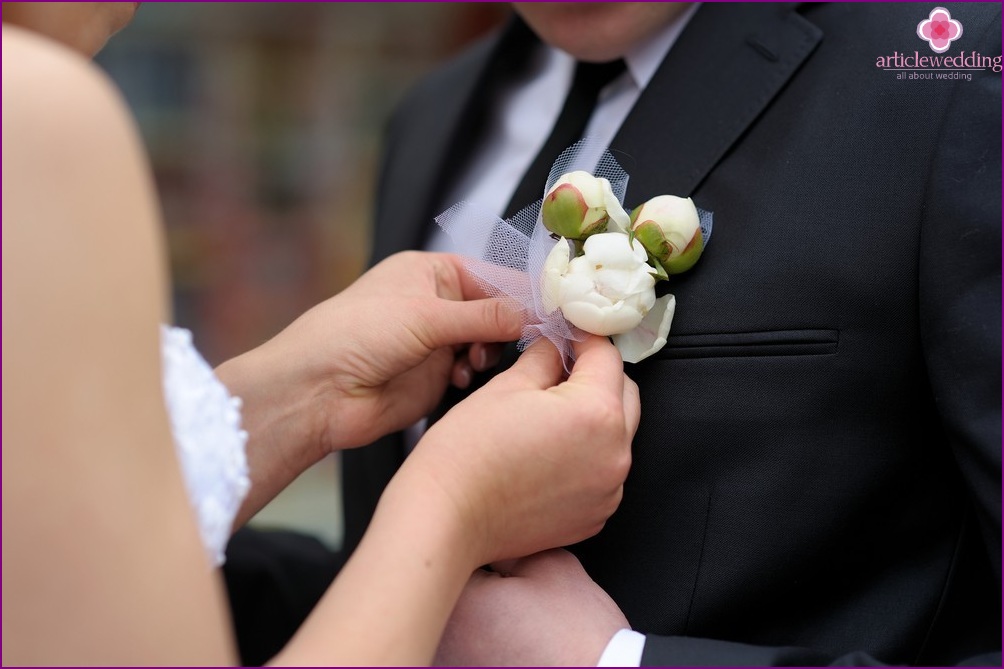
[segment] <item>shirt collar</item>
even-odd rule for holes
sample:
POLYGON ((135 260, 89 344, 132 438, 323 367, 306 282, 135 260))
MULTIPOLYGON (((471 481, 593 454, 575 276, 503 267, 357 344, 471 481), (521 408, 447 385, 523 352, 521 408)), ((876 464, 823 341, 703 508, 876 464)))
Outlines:
POLYGON ((648 40, 629 51, 624 58, 632 80, 639 89, 644 90, 658 69, 663 60, 695 13, 701 3, 694 2, 675 19, 658 33, 648 40))

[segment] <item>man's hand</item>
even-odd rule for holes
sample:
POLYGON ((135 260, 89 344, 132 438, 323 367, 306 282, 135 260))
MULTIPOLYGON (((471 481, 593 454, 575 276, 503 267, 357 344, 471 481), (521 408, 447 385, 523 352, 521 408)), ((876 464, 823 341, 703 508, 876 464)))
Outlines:
POLYGON ((631 627, 615 603, 586 573, 576 558, 565 550, 555 549, 524 558, 493 565, 494 572, 479 570, 472 576, 451 617, 433 665, 446 666, 595 666, 608 642, 619 629, 631 627))

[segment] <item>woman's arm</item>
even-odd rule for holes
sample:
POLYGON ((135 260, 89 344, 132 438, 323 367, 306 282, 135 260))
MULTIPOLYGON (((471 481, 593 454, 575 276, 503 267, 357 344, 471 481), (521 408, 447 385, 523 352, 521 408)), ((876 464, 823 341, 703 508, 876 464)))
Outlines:
POLYGON ((518 339, 524 318, 500 300, 488 299, 464 269, 460 256, 410 252, 395 255, 374 267, 339 294, 312 308, 270 341, 217 367, 217 374, 232 393, 242 398, 244 428, 249 432, 248 456, 252 486, 234 525, 241 525, 310 465, 332 451, 365 445, 392 431, 403 429, 429 413, 437 404, 452 377, 457 386, 470 379, 470 367, 480 371, 493 364, 491 343, 518 339), (466 356, 455 356, 455 347, 475 341, 466 356))
POLYGON ((220 585, 208 565, 182 485, 161 393, 159 327, 166 311, 164 257, 151 178, 135 131, 114 89, 94 67, 61 47, 13 27, 3 26, 3 440, 3 664, 120 665, 225 663, 235 659, 220 585))
POLYGON ((639 422, 637 387, 624 374, 619 352, 604 338, 594 337, 581 344, 571 376, 563 383, 561 355, 545 340, 534 345, 510 368, 456 407, 430 429, 386 489, 362 542, 320 603, 275 663, 297 665, 418 665, 430 663, 454 604, 472 572, 480 565, 577 542, 598 532, 619 503, 630 460, 630 443, 639 422))
MULTIPOLYGON (((161 391, 159 324, 164 319, 166 282, 156 206, 148 167, 124 107, 100 73, 58 48, 5 25, 3 38, 3 335, 3 581, 4 664, 221 664, 235 660, 220 582, 205 560, 175 457, 161 391)), ((577 541, 598 531, 619 502, 639 416, 637 389, 624 375, 620 356, 604 338, 583 342, 573 374, 564 383, 561 358, 546 341, 533 346, 516 364, 457 407, 431 429, 386 492, 366 540, 279 661, 301 664, 414 664, 430 662, 447 616, 472 570, 481 564, 577 541)), ((416 318, 370 320, 370 330, 351 323, 352 346, 320 350, 299 347, 316 336, 283 338, 271 369, 255 379, 282 381, 283 365, 315 365, 318 356, 339 354, 338 414, 320 430, 321 443, 333 449, 362 442, 373 432, 401 427, 433 399, 417 392, 431 377, 444 386, 454 365, 453 342, 488 339, 518 324, 496 304, 459 302, 456 263, 425 265, 433 296, 407 292, 390 314, 425 314, 416 318), (390 366, 374 367, 370 346, 403 351, 390 366)), ((392 300, 384 280, 358 283, 344 314, 372 309, 374 296, 392 300)), ((305 319, 300 326, 323 327, 327 320, 305 319)), ((427 262, 417 253, 398 262, 427 262)), ((263 390, 282 392, 290 388, 264 385, 263 390)))

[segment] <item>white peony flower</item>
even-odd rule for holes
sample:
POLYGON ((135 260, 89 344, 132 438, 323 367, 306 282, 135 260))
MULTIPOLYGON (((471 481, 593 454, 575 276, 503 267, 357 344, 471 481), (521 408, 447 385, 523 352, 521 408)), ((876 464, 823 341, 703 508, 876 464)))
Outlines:
POLYGON ((655 304, 655 279, 647 262, 647 253, 640 243, 631 241, 626 234, 618 232, 594 234, 586 239, 581 256, 569 260, 570 252, 568 242, 562 237, 549 254, 544 265, 542 295, 545 308, 549 313, 560 307, 565 318, 575 326, 590 333, 606 336, 625 333, 638 326, 655 304))

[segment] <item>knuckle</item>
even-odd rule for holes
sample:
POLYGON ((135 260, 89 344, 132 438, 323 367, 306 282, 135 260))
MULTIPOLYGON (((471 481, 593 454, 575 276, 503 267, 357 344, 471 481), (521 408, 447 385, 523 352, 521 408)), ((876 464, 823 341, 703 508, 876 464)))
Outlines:
POLYGON ((620 504, 623 499, 624 489, 623 485, 619 485, 611 497, 611 501, 612 505, 611 514, 618 508, 620 504))
POLYGON ((381 261, 378 265, 386 269, 390 267, 401 266, 408 266, 420 260, 420 252, 413 250, 407 250, 394 253, 381 261))
POLYGON ((628 477, 632 462, 632 456, 630 448, 622 450, 614 465, 614 472, 619 482, 623 482, 628 477))
POLYGON ((640 391, 637 383, 631 377, 624 373, 624 382, 625 386, 631 389, 636 392, 640 391))
POLYGON ((605 524, 605 518, 602 520, 597 520, 590 522, 584 523, 578 533, 577 542, 597 535, 602 530, 605 524))
POLYGON ((629 400, 636 404, 640 404, 640 389, 637 383, 632 379, 626 375, 624 377, 624 384, 627 392, 625 394, 629 396, 629 400))
POLYGON ((619 404, 612 402, 608 398, 597 395, 596 399, 586 408, 593 424, 593 428, 604 434, 621 431, 624 422, 623 411, 619 404))

